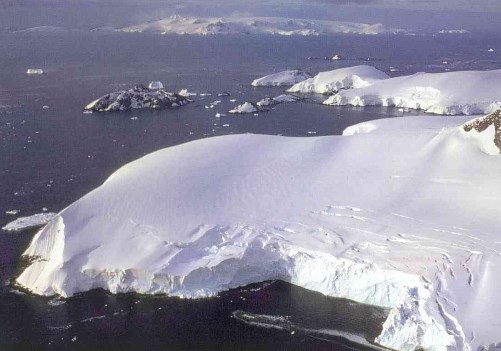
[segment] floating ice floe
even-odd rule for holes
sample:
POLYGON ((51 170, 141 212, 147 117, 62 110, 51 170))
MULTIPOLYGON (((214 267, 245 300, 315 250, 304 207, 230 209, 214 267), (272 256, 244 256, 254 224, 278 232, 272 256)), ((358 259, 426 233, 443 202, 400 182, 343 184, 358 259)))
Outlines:
POLYGON ((106 95, 96 100, 85 106, 84 110, 89 111, 99 112, 120 111, 145 108, 156 109, 162 109, 178 107, 187 104, 192 101, 179 94, 168 92, 162 89, 149 89, 142 85, 138 85, 131 89, 114 92, 106 95))
POLYGON ((30 216, 26 217, 20 217, 1 228, 6 231, 19 231, 44 225, 51 221, 56 215, 56 213, 41 213, 30 216))
POLYGON ((471 71, 436 73, 418 73, 408 76, 402 76, 378 81, 368 86, 356 89, 340 91, 326 100, 323 104, 332 105, 370 106, 374 105, 390 106, 423 110, 429 113, 448 115, 455 115, 462 114, 469 115, 491 113, 501 107, 501 69, 492 71, 471 71))
POLYGON ((291 138, 249 134, 207 138, 157 151, 124 166, 111 175, 105 183, 62 211, 44 228, 38 232, 24 254, 35 259, 17 279, 18 283, 36 294, 69 296, 90 289, 103 288, 112 292, 165 293, 169 295, 194 298, 212 296, 223 290, 267 280, 281 280, 328 295, 389 308, 389 314, 375 342, 388 348, 409 351, 420 348, 432 351, 473 349, 499 341, 501 279, 495 279, 501 267, 501 247, 499 238, 501 186, 497 175, 501 174, 501 155, 486 155, 495 145, 496 116, 468 122, 469 117, 419 116, 372 121, 374 128, 370 133, 342 136, 291 138))
POLYGON ((387 74, 371 66, 363 65, 338 69, 326 72, 321 72, 314 77, 308 79, 296 84, 286 91, 288 92, 295 93, 307 93, 330 94, 338 92, 339 90, 365 87, 369 86, 375 82, 389 78, 387 74))
POLYGON ((256 105, 260 107, 264 107, 276 105, 281 103, 290 102, 295 102, 299 100, 301 100, 301 98, 297 96, 289 94, 283 94, 276 97, 272 98, 267 97, 257 102, 256 105))
POLYGON ((21 211, 19 210, 9 210, 5 211, 6 214, 11 215, 15 215, 19 213, 21 211))
POLYGON ((462 29, 444 29, 439 31, 438 34, 469 34, 470 32, 468 30, 462 29))
POLYGON ((295 70, 288 70, 268 75, 255 80, 250 84, 253 86, 291 86, 312 77, 312 75, 302 70, 297 69, 295 70))
POLYGON ((234 114, 239 113, 249 113, 264 112, 268 111, 267 108, 275 105, 287 102, 294 102, 302 99, 294 95, 288 94, 283 94, 273 98, 268 97, 264 98, 256 103, 246 102, 240 105, 229 111, 229 112, 234 114))
POLYGON ((37 75, 43 74, 45 73, 43 69, 39 69, 29 68, 31 69, 27 69, 27 74, 32 75, 39 74, 37 75))

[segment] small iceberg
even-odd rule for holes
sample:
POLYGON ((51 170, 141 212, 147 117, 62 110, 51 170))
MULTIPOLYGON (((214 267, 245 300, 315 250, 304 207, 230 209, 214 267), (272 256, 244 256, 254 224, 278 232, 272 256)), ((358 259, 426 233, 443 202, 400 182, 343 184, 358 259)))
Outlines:
POLYGON ((263 107, 276 105, 281 103, 290 102, 295 102, 299 100, 300 100, 300 98, 294 95, 287 94, 283 94, 281 95, 273 98, 267 97, 257 102, 256 105, 259 107, 263 107))
POLYGON ((259 107, 255 104, 250 102, 244 102, 244 103, 240 105, 229 111, 229 113, 233 114, 237 114, 254 113, 260 111, 259 107))
POLYGON ((151 91, 152 90, 164 89, 164 88, 163 84, 159 81, 152 81, 154 82, 150 82, 148 87, 151 91))
POLYGON ((185 97, 195 96, 198 94, 190 92, 189 93, 188 89, 182 89, 178 94, 185 97))
POLYGON ((31 68, 27 69, 26 73, 30 75, 32 75, 39 74, 37 75, 45 74, 44 70, 42 69, 31 68))

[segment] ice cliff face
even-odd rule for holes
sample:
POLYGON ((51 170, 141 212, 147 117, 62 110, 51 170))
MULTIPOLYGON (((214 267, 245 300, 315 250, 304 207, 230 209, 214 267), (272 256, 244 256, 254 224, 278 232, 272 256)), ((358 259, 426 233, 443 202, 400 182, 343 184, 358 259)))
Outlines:
POLYGON ((501 174, 501 157, 486 157, 483 148, 494 144, 490 134, 464 131, 465 117, 442 118, 430 116, 372 121, 374 127, 356 135, 307 138, 289 138, 260 135, 236 135, 204 139, 155 152, 126 165, 110 176, 104 184, 66 208, 35 236, 25 254, 34 259, 16 281, 36 294, 70 296, 79 292, 101 287, 113 292, 163 293, 191 298, 215 295, 222 290, 265 280, 279 279, 329 295, 386 307, 391 311, 376 342, 393 349, 413 351, 420 347, 430 350, 464 350, 499 340, 501 282, 497 277, 501 261, 501 248, 498 235, 501 191, 496 174, 501 174))
POLYGON ((85 106, 84 110, 89 111, 101 112, 120 111, 145 108, 156 109, 165 109, 185 105, 191 101, 185 97, 175 93, 171 93, 161 89, 152 90, 142 85, 138 85, 128 90, 117 91, 106 95, 96 100, 85 106))
POLYGON ((423 110, 429 113, 445 115, 471 115, 486 114, 498 110, 501 106, 501 70, 494 70, 490 71, 465 71, 438 73, 418 73, 407 76, 401 76, 375 82, 371 85, 354 89, 340 91, 323 102, 326 105, 377 106, 388 106, 423 110))

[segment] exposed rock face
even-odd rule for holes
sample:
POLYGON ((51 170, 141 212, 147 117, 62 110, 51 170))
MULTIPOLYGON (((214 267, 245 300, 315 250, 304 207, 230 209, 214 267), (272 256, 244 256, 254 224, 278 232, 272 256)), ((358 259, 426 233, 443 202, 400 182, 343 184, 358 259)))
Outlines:
POLYGON ((501 109, 500 109, 484 117, 479 118, 468 122, 463 125, 464 130, 467 132, 471 131, 473 129, 480 133, 486 130, 489 126, 494 125, 495 131, 494 143, 498 148, 501 154, 501 109))
POLYGON ((131 89, 114 92, 106 95, 92 102, 85 107, 84 110, 89 111, 103 112, 114 111, 121 111, 133 109, 147 108, 156 109, 163 109, 176 107, 184 105, 192 101, 185 97, 175 93, 168 92, 163 89, 153 90, 142 85, 138 85, 131 89))

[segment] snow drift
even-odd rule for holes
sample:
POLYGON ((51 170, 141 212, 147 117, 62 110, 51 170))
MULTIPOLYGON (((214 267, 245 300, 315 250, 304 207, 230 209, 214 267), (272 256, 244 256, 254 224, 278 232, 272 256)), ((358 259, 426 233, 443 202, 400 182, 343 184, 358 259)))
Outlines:
POLYGON ((448 115, 455 115, 462 114, 469 115, 491 113, 501 107, 501 69, 492 71, 471 71, 436 73, 418 73, 408 76, 403 76, 380 81, 369 86, 347 91, 342 91, 323 102, 327 105, 342 105, 365 106, 373 105, 392 106, 424 110, 430 113, 448 115))
POLYGON ((18 283, 36 294, 68 296, 94 288, 103 288, 115 292, 163 293, 186 297, 211 296, 222 290, 261 281, 279 279, 332 296, 342 297, 392 309, 376 343, 395 349, 462 350, 499 341, 501 281, 497 277, 501 264, 501 244, 499 238, 501 188, 497 175, 501 173, 501 157, 484 154, 481 147, 486 141, 481 132, 463 130, 464 116, 447 119, 432 116, 373 121, 374 129, 366 134, 309 138, 290 138, 249 134, 209 138, 154 152, 119 169, 104 184, 65 209, 35 236, 25 254, 36 260, 16 279, 18 283))
POLYGON ((383 72, 371 66, 363 65, 338 69, 325 72, 321 72, 314 77, 303 81, 292 86, 287 92, 298 93, 307 93, 328 94, 335 93, 343 89, 361 88, 370 86, 377 81, 389 78, 389 76, 383 72))

